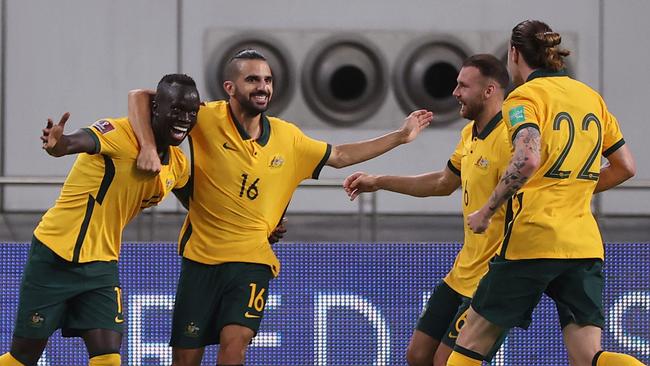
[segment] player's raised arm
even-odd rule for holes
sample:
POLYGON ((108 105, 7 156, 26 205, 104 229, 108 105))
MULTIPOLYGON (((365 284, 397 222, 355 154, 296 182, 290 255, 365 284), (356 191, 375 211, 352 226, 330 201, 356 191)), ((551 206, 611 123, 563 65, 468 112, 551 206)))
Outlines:
POLYGON ((70 114, 65 112, 58 123, 54 124, 51 118, 48 118, 47 125, 42 131, 41 141, 43 142, 42 147, 49 155, 56 157, 84 152, 93 154, 97 152, 97 145, 94 138, 89 133, 82 130, 77 130, 71 134, 65 135, 63 133, 66 122, 69 118, 70 114))
POLYGON ((154 173, 159 173, 161 168, 161 162, 158 154, 154 137, 151 125, 151 98, 155 95, 155 91, 142 89, 131 90, 128 94, 128 118, 140 146, 140 151, 137 160, 137 168, 144 171, 154 173))
POLYGON ((458 188, 461 184, 460 177, 452 172, 448 167, 443 170, 414 176, 371 175, 361 172, 357 172, 347 177, 343 182, 343 186, 350 199, 353 200, 360 194, 364 192, 373 192, 379 190, 385 190, 405 194, 416 197, 445 196, 450 194, 458 188))
POLYGON ((395 131, 374 139, 353 143, 333 146, 330 156, 325 164, 337 168, 341 168, 368 160, 378 156, 402 144, 413 141, 421 131, 429 125, 433 117, 432 112, 425 110, 418 110, 413 112, 406 118, 402 127, 395 131))

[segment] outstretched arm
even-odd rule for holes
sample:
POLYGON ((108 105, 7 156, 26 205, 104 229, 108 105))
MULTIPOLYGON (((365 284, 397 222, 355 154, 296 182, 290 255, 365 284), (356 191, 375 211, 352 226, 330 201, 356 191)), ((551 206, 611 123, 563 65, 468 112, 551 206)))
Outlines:
POLYGON ((50 117, 46 126, 42 131, 41 139, 43 143, 42 148, 50 155, 56 157, 83 152, 93 154, 97 152, 97 146, 95 141, 89 133, 82 130, 77 130, 71 134, 67 135, 63 134, 65 124, 69 118, 70 114, 65 112, 56 126, 50 117))
POLYGON ((613 153, 607 157, 608 163, 601 168, 599 178, 594 192, 597 193, 607 190, 622 183, 635 175, 636 171, 636 166, 635 161, 627 145, 623 145, 613 153))
POLYGON ((500 206, 502 205, 518 191, 538 169, 540 164, 540 133, 536 128, 530 127, 525 127, 520 130, 515 137, 514 142, 514 151, 513 156, 505 173, 495 188, 486 205, 468 216, 468 224, 471 230, 476 233, 483 233, 487 228, 491 218, 500 206))
POLYGON ((325 164, 336 168, 340 168, 359 163, 376 157, 392 149, 401 144, 408 143, 415 139, 420 132, 429 125, 433 117, 431 112, 424 110, 419 110, 411 113, 406 119, 402 127, 398 130, 377 138, 360 142, 333 146, 330 156, 325 164))
POLYGON ((371 175, 361 172, 357 172, 347 177, 342 184, 351 201, 364 192, 373 192, 379 190, 386 190, 418 197, 441 196, 449 195, 461 185, 460 177, 447 168, 443 170, 415 176, 403 176, 371 175))
POLYGON ((137 168, 144 171, 154 173, 159 173, 161 168, 161 162, 157 152, 156 144, 151 126, 151 100, 156 92, 152 90, 139 89, 128 92, 128 118, 140 145, 140 151, 137 160, 137 168))

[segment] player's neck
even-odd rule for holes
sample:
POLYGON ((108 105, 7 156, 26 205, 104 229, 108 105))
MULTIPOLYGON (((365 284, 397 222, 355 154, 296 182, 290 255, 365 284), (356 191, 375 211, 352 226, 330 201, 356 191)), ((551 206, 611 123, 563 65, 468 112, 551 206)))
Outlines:
POLYGON ((261 132, 261 113, 254 115, 247 113, 243 110, 239 104, 235 103, 230 103, 230 110, 233 116, 241 126, 248 134, 254 141, 260 136, 261 132))
POLYGON ((501 111, 502 101, 490 102, 486 103, 482 111, 475 120, 476 131, 480 134, 490 121, 501 111))

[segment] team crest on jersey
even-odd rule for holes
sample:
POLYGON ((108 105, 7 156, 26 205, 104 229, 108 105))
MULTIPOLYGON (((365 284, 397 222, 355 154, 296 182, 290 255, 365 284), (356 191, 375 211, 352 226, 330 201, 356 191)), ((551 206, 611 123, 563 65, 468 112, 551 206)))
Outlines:
POLYGON ((198 337, 200 329, 198 326, 196 326, 194 322, 190 322, 185 328, 185 332, 184 332, 186 336, 193 337, 195 338, 198 337))
POLYGON ((489 160, 481 156, 476 162, 475 165, 479 168, 484 170, 488 169, 489 165, 489 160))
POLYGON ((91 126, 100 132, 101 134, 105 134, 115 129, 113 125, 107 120, 98 120, 91 126))
POLYGON ((269 164, 269 167, 272 168, 277 168, 281 167, 284 163, 284 160, 282 156, 280 155, 274 155, 271 160, 269 164))
POLYGON ((40 328, 43 324, 45 320, 45 319, 42 315, 37 312, 33 313, 35 314, 32 314, 29 320, 29 324, 31 327, 40 328))

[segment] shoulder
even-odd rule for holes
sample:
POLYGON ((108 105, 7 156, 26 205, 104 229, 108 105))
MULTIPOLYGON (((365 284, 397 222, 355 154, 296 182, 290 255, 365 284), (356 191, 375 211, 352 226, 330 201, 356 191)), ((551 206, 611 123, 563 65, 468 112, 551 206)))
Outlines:
POLYGON ((282 119, 277 117, 267 116, 268 121, 270 126, 273 131, 288 134, 304 134, 299 127, 293 123, 282 119))

